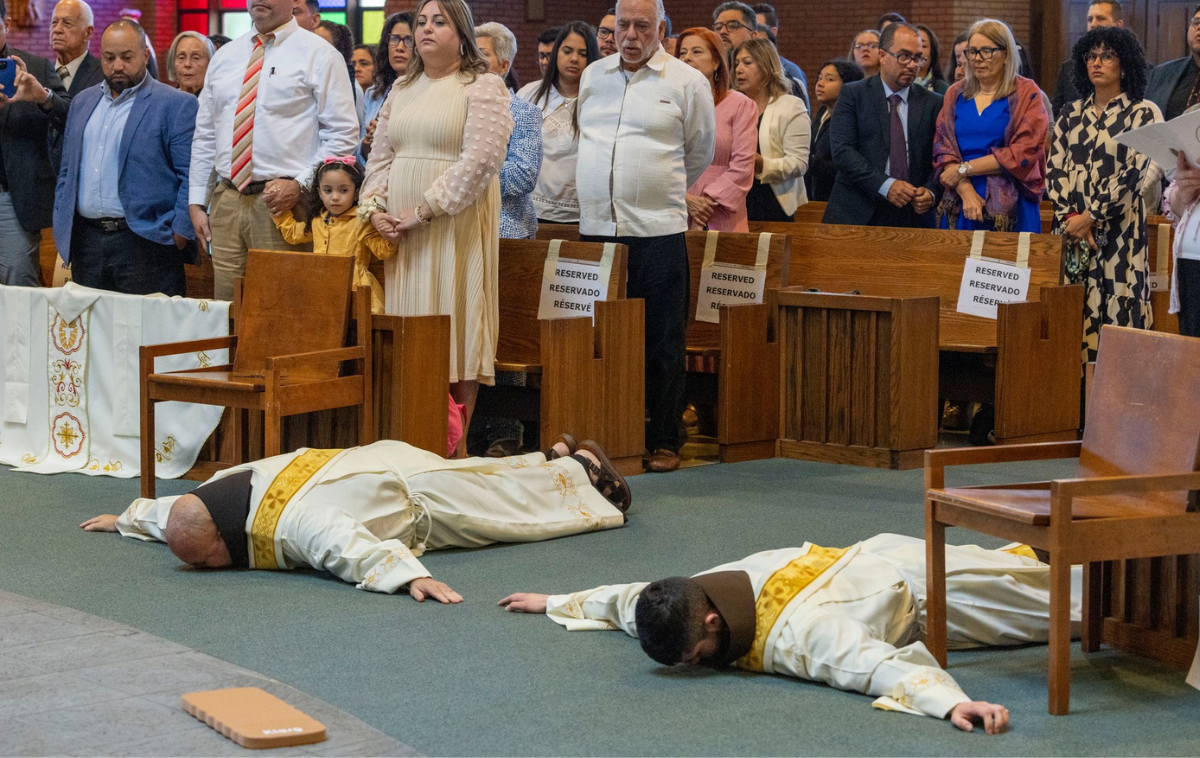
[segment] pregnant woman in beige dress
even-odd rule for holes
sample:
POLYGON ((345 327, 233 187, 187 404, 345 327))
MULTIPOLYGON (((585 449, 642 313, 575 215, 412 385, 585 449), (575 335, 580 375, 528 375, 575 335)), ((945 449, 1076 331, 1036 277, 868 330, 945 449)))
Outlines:
POLYGON ((385 265, 385 312, 397 315, 449 314, 451 318, 450 371, 451 395, 466 408, 466 426, 470 422, 479 383, 492 384, 498 329, 498 265, 500 194, 498 173, 504 161, 513 124, 509 106, 509 93, 502 80, 488 71, 488 65, 475 45, 473 17, 464 0, 423 0, 417 7, 413 32, 415 55, 405 75, 395 83, 378 116, 375 141, 368 164, 359 212, 368 215, 384 238, 398 243, 398 254, 385 265))

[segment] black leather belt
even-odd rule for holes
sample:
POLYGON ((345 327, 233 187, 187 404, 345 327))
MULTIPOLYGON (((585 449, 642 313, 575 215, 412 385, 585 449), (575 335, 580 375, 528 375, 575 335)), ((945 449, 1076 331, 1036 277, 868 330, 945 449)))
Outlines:
POLYGON ((129 226, 124 218, 103 218, 93 219, 80 216, 80 220, 87 225, 109 233, 127 230, 129 226))
POLYGON ((233 182, 222 177, 219 182, 225 187, 246 196, 251 196, 260 194, 264 191, 267 181, 252 182, 243 189, 239 189, 233 182))

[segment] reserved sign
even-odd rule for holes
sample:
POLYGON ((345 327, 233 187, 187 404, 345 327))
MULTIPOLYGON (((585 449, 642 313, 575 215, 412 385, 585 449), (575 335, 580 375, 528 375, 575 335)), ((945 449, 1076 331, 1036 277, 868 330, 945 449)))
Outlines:
POLYGON ((588 316, 594 320, 594 301, 607 299, 613 256, 616 247, 606 243, 600 262, 593 262, 560 258, 558 254, 561 244, 560 239, 551 242, 544 270, 539 306, 538 319, 547 319, 588 316))
POLYGON ((761 304, 763 299, 771 237, 769 233, 760 234, 755 264, 751 266, 717 262, 716 258, 719 236, 717 231, 709 231, 706 238, 705 251, 701 269, 695 315, 697 322, 720 323, 720 306, 746 304, 761 304))
POLYGON ((993 319, 997 319, 997 304, 1026 301, 1031 273, 1030 268, 979 258, 968 258, 965 264, 957 308, 958 312, 993 319))

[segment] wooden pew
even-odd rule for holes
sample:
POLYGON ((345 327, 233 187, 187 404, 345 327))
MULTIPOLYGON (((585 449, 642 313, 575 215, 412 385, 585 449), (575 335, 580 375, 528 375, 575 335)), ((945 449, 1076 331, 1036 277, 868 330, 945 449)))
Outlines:
POLYGON ((1165 216, 1153 215, 1147 218, 1148 261, 1148 270, 1153 280, 1155 274, 1159 274, 1158 282, 1161 286, 1151 290, 1150 298, 1154 321, 1152 330, 1178 334, 1179 330, 1178 315, 1169 313, 1171 279, 1174 267, 1173 247, 1175 230, 1165 216), (1161 250, 1164 257, 1158 257, 1161 250))
MULTIPOLYGON (((752 223, 752 230, 789 234, 793 245, 788 284, 834 292, 856 290, 865 295, 892 297, 940 296, 940 397, 994 401, 996 443, 1076 439, 1079 426, 1083 287, 1058 287, 1062 239, 1049 235, 1032 235, 1028 262, 1032 272, 1028 302, 1000 305, 997 321, 958 313, 956 309, 964 263, 972 247, 972 232, 827 225, 752 223)), ((1016 260, 1019 234, 988 233, 983 256, 1011 262, 1016 260)))
MULTIPOLYGON (((689 378, 689 396, 695 401, 696 391, 707 389, 710 403, 715 399, 717 435, 721 462, 729 462, 774 457, 778 432, 779 388, 778 384, 779 344, 775 337, 775 311, 773 296, 786 281, 790 255, 790 244, 786 235, 773 235, 768 242, 763 304, 721 307, 719 324, 696 320, 696 311, 702 268, 709 236, 708 232, 689 232, 687 236, 690 276, 687 351, 689 378), (716 379, 715 393, 706 381, 704 374, 716 379)), ((721 233, 716 238, 715 262, 754 266, 759 251, 760 234, 721 233)))
MULTIPOLYGON (((595 302, 595 325, 589 317, 538 319, 543 270, 551 244, 543 240, 501 240, 499 268, 499 298, 500 318, 496 370, 525 372, 529 387, 481 387, 476 413, 480 415, 512 416, 524 419, 539 418, 541 446, 548 447, 561 432, 569 432, 579 439, 592 438, 601 444, 614 464, 626 474, 640 473, 645 445, 644 414, 644 383, 629 378, 644 376, 644 302, 625 299, 627 248, 616 245, 606 301, 595 302)), ((562 259, 600 261, 602 244, 565 242, 559 251, 562 259)))
POLYGON ((796 223, 821 223, 827 206, 827 202, 817 201, 810 201, 803 205, 799 206, 794 214, 793 221, 796 223))

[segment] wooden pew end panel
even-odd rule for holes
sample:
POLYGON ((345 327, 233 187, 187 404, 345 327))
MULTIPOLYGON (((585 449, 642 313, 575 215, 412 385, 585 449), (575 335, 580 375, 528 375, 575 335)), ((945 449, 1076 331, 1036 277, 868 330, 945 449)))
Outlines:
POLYGON ((726 306, 721 309, 719 378, 718 383, 718 440, 721 462, 736 462, 775 457, 779 434, 779 395, 780 347, 775 335, 775 306, 773 296, 768 304, 726 306))

